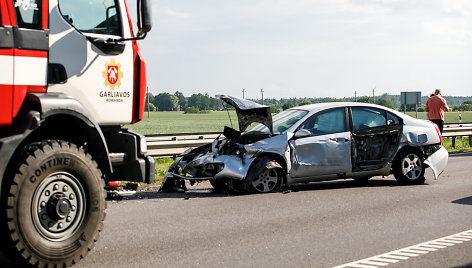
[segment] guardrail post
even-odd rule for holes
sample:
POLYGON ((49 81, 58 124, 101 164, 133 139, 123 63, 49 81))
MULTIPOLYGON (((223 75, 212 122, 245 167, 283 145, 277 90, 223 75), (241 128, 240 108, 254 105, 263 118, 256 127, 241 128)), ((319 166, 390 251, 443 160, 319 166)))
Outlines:
POLYGON ((456 137, 451 137, 452 143, 452 147, 455 148, 456 146, 456 137))
POLYGON ((469 138, 469 146, 472 147, 472 136, 467 137, 469 138))

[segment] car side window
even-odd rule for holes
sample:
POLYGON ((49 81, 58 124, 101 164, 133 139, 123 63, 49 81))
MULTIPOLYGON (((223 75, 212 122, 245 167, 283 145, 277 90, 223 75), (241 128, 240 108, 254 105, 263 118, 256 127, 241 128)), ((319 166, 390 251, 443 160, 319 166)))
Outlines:
POLYGON ((31 0, 29 1, 18 1, 14 2, 14 6, 17 23, 20 28, 35 29, 42 29, 42 0, 31 0))
POLYGON ((399 117, 389 112, 387 112, 387 125, 398 125, 402 124, 400 123, 401 121, 399 117))
POLYGON ((305 129, 311 132, 311 136, 323 135, 347 131, 346 130, 346 125, 345 108, 337 108, 327 111, 318 113, 314 115, 309 118, 301 125, 300 129, 305 129))
POLYGON ((79 31, 86 33, 104 34, 111 35, 122 36, 121 21, 121 17, 119 14, 119 6, 116 2, 116 0, 90 0, 86 1, 68 0, 59 0, 59 6, 62 16, 79 31))
POLYGON ((387 113, 383 110, 367 107, 352 107, 352 112, 353 130, 356 131, 371 128, 383 126, 387 125, 386 114, 387 113))

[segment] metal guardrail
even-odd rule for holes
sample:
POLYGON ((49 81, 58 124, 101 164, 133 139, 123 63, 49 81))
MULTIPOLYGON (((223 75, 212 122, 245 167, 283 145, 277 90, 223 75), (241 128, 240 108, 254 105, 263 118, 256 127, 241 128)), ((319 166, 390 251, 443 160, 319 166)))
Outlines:
POLYGON ((146 136, 148 152, 148 155, 155 157, 164 157, 169 156, 173 157, 182 153, 189 148, 193 148, 210 143, 222 132, 210 132, 208 133, 192 133, 174 134, 152 135, 146 136))
MULTIPOLYGON (((207 132, 205 133, 194 133, 172 134, 166 134, 148 135, 146 136, 148 152, 148 155, 155 157, 173 157, 178 155, 190 148, 195 148, 212 142, 221 132, 207 132)), ((455 148, 456 138, 462 136, 469 137, 469 143, 472 148, 472 123, 465 123, 463 124, 445 124, 442 137, 447 138, 452 138, 452 146, 455 148)))
POLYGON ((455 123, 453 124, 445 124, 445 125, 443 129, 443 135, 442 133, 443 138, 451 138, 452 143, 452 147, 456 148, 456 139, 459 137, 467 137, 468 135, 469 142, 469 146, 472 147, 472 123, 455 123))

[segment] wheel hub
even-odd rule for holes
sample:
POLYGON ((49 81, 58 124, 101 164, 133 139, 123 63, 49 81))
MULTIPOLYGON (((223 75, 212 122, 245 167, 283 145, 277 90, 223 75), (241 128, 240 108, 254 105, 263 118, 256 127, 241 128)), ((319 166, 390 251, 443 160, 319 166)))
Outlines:
POLYGON ((85 199, 85 192, 76 178, 72 175, 68 173, 60 173, 56 174, 52 174, 48 177, 40 184, 34 195, 32 211, 33 213, 33 220, 38 231, 47 238, 58 239, 64 238, 73 233, 82 220, 84 215, 85 199))
POLYGON ((56 193, 51 196, 51 197, 47 203, 46 210, 48 214, 51 219, 58 220, 63 219, 70 214, 71 210, 71 203, 66 197, 64 193, 56 193))
POLYGON ((256 190, 263 193, 272 191, 278 183, 278 179, 276 171, 272 169, 269 169, 260 174, 258 178, 252 182, 253 185, 256 190))
POLYGON ((411 154, 406 156, 403 160, 403 166, 402 171, 404 176, 411 180, 415 180, 416 179, 420 176, 422 168, 421 164, 420 164, 418 156, 414 155, 415 154, 411 154))

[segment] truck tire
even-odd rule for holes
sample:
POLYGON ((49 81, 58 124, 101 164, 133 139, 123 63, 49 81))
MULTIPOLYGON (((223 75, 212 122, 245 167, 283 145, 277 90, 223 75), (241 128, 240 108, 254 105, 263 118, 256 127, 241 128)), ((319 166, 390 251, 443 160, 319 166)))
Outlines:
POLYGON ((6 224, 2 224, 2 237, 6 237, 7 248, 17 262, 39 267, 68 267, 77 262, 87 254, 93 247, 103 226, 106 206, 104 184, 101 172, 90 155, 74 144, 63 141, 45 141, 30 145, 22 152, 24 162, 20 163, 16 173, 10 179, 5 192, 8 192, 7 205, 1 213, 6 216, 6 224))

